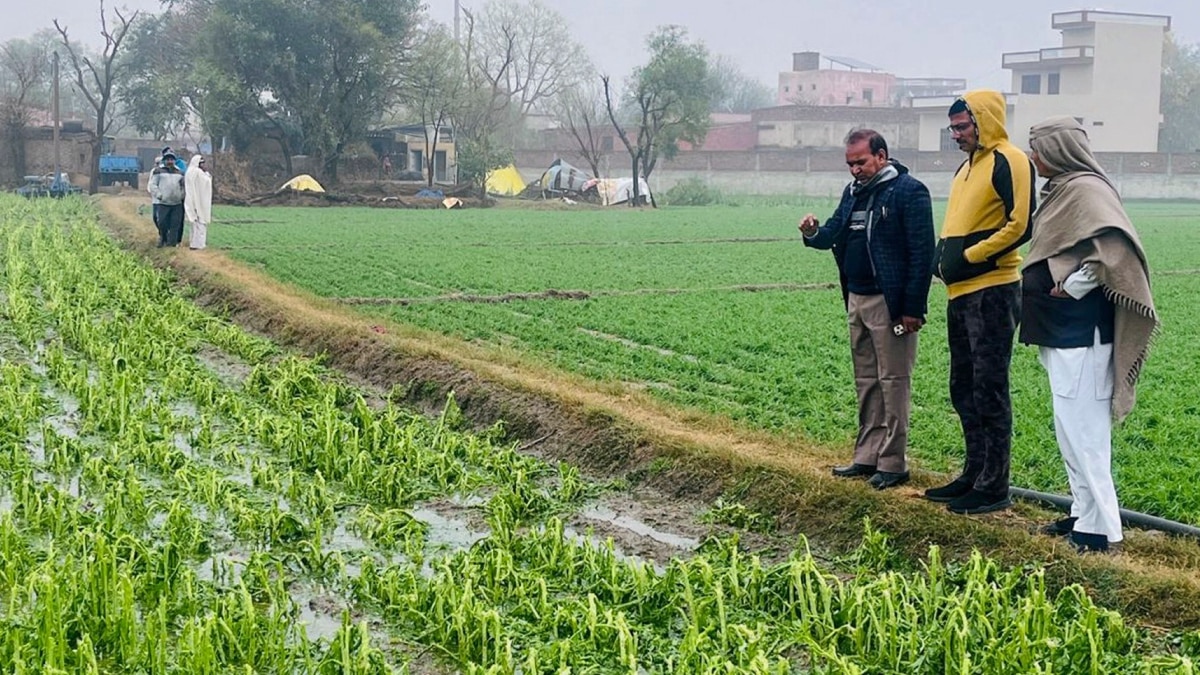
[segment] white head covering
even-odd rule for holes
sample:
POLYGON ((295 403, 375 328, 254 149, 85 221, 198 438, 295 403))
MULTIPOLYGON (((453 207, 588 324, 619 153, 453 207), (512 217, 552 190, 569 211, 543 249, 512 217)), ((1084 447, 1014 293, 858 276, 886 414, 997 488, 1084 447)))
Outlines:
POLYGON ((185 176, 185 211, 188 221, 199 221, 205 224, 211 223, 212 181, 211 175, 198 166, 204 157, 197 153, 190 160, 185 176))

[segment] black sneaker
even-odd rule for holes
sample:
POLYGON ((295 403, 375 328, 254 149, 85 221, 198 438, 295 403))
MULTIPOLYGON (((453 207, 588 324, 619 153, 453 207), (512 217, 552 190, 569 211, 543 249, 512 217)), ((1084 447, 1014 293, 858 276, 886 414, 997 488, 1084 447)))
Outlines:
POLYGON ((1041 527, 1039 531, 1043 534, 1051 536, 1068 536, 1072 534, 1077 518, 1073 517, 1066 517, 1041 527))
POLYGON ((880 471, 872 475, 868 482, 869 485, 877 490, 881 490, 902 485, 908 482, 910 476, 908 472, 888 472, 880 471))
POLYGON ((946 485, 936 488, 927 489, 923 495, 928 499, 935 502, 949 502, 965 495, 972 490, 973 483, 959 478, 946 485))
POLYGON ((954 513, 969 515, 987 513, 1009 508, 1012 505, 1007 493, 997 494, 983 492, 972 488, 967 494, 950 501, 947 505, 948 510, 954 513))
POLYGON ((1078 532, 1072 532, 1070 535, 1070 541, 1078 553, 1107 553, 1109 550, 1109 542, 1105 535, 1078 532))
POLYGON ((867 465, 854 463, 847 466, 834 467, 832 471, 834 476, 844 478, 856 478, 873 476, 876 472, 876 467, 872 465, 867 465))

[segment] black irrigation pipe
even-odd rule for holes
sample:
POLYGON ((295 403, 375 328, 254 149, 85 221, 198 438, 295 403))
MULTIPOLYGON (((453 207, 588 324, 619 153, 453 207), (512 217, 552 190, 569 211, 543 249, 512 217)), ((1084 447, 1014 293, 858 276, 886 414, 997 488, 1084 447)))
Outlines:
MULTIPOLYGON (((1193 526, 1142 513, 1120 509, 1120 516, 1123 524, 1144 529, 1151 529, 1200 539, 1200 528, 1193 526)), ((1037 502, 1069 511, 1073 500, 1069 497, 1015 487, 1011 487, 1009 493, 1013 496, 1027 501, 1037 502)))

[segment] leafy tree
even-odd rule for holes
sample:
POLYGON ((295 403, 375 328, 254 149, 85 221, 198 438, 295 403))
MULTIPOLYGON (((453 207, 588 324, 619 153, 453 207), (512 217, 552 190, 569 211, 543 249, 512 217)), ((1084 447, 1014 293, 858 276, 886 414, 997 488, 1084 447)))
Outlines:
POLYGON ((1168 35, 1164 47, 1162 87, 1161 92, 1161 110, 1163 122, 1159 138, 1159 150, 1165 152, 1175 151, 1180 152, 1200 151, 1200 45, 1179 43, 1172 35, 1168 35))
POLYGON ((609 76, 602 77, 608 115, 631 158, 635 204, 639 201, 638 174, 648 179, 660 157, 671 158, 677 153, 680 140, 695 144, 702 143, 709 126, 709 108, 714 95, 707 50, 702 44, 689 41, 686 29, 679 26, 663 26, 648 37, 647 44, 651 55, 647 64, 635 70, 628 85, 628 96, 632 103, 634 111, 632 120, 623 125, 619 120, 609 76), (631 139, 627 128, 635 132, 631 139))
POLYGON ((126 76, 122 84, 120 97, 131 123, 139 133, 148 134, 157 139, 166 139, 174 136, 187 125, 190 117, 198 112, 203 93, 200 87, 201 79, 196 70, 198 45, 194 37, 200 30, 198 14, 169 10, 162 14, 145 17, 132 31, 127 48, 123 54, 126 76))
POLYGON ((100 34, 104 42, 103 50, 98 57, 88 56, 69 36, 67 26, 62 26, 56 18, 53 23, 60 36, 62 45, 66 50, 70 66, 75 74, 75 85, 88 101, 95 113, 95 128, 96 136, 93 142, 90 165, 89 193, 95 193, 99 186, 99 161, 103 139, 112 129, 113 120, 111 107, 113 102, 116 83, 123 75, 123 64, 118 58, 123 44, 139 15, 137 10, 127 15, 119 9, 114 9, 111 17, 105 10, 104 1, 100 0, 100 34))
POLYGON ((270 129, 288 155, 298 148, 321 162, 323 178, 336 183, 340 157, 401 93, 402 71, 407 61, 420 8, 418 0, 182 0, 188 10, 205 15, 204 30, 197 38, 208 47, 203 60, 210 70, 201 74, 206 80, 205 112, 215 128, 238 129, 240 119, 252 119, 259 130, 270 129), (292 147, 293 132, 298 132, 300 148, 292 147))
POLYGON ((775 98, 775 94, 772 88, 744 73, 732 58, 722 55, 715 58, 710 65, 711 85, 713 96, 711 111, 725 113, 743 113, 773 105, 775 98))

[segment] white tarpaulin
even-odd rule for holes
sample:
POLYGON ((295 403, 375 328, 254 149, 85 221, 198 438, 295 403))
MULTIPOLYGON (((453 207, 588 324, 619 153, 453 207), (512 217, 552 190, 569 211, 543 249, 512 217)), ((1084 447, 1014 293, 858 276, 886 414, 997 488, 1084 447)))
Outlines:
MULTIPOLYGON (((596 187, 601 198, 601 202, 604 206, 626 203, 633 199, 633 178, 625 178, 601 179, 596 181, 596 187)), ((650 200, 650 191, 645 180, 639 177, 638 181, 639 191, 639 197, 646 201, 650 200)))

